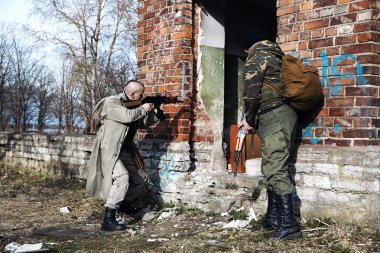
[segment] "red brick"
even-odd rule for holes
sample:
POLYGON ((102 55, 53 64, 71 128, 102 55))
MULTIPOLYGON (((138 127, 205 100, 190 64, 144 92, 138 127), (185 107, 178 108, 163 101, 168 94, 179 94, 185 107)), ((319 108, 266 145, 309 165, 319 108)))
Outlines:
POLYGON ((374 64, 380 64, 380 54, 369 54, 365 55, 358 55, 358 62, 360 62, 362 64, 367 64, 365 63, 374 64))
POLYGON ((365 42, 370 41, 379 42, 380 40, 380 35, 378 33, 370 32, 371 33, 366 33, 358 34, 358 42, 365 42))
POLYGON ((337 34, 337 28, 335 27, 328 27, 327 29, 326 27, 325 33, 326 37, 329 36, 333 36, 337 34))
POLYGON ((284 34, 288 34, 292 33, 293 24, 292 26, 292 24, 290 25, 286 25, 278 27, 278 29, 277 34, 280 35, 284 34))
POLYGON ((367 1, 356 2, 349 5, 349 11, 352 12, 360 10, 363 10, 370 9, 372 4, 371 1, 365 0, 367 1))
POLYGON ((300 40, 309 40, 311 37, 311 31, 303 31, 305 32, 300 32, 300 40))
POLYGON ((353 146, 372 146, 372 145, 376 146, 380 146, 380 140, 354 140, 354 142, 353 146))
MULTIPOLYGON (((332 117, 325 117, 319 120, 319 125, 325 127, 332 127, 334 124, 334 118, 332 117)), ((330 108, 329 112, 331 110, 330 108)))
POLYGON ((372 119, 372 123, 374 127, 379 128, 380 128, 380 119, 378 118, 374 119, 372 119))
POLYGON ((307 22, 305 22, 304 26, 304 30, 310 30, 326 27, 330 26, 329 25, 329 19, 322 19, 324 20, 319 20, 307 22))
POLYGON ((369 127, 373 127, 372 120, 373 119, 361 117, 359 119, 358 117, 353 119, 353 126, 356 128, 360 128, 365 127, 365 128, 369 127))
POLYGON ((341 50, 341 54, 352 54, 365 53, 372 52, 372 50, 373 48, 371 44, 359 44, 355 46, 343 46, 341 50))
POLYGON ((314 7, 315 8, 319 8, 329 6, 335 5, 337 4, 337 0, 320 0, 316 1, 313 2, 315 2, 314 7))
POLYGON ((357 37, 357 35, 348 35, 344 36, 340 36, 335 38, 335 45, 349 44, 356 43, 357 37))
POLYGON ((311 49, 312 49, 320 47, 333 46, 333 38, 329 38, 325 39, 321 39, 313 40, 309 41, 308 48, 311 49))
POLYGON ((319 38, 324 37, 324 29, 320 29, 318 30, 313 30, 312 32, 312 36, 313 40, 315 38, 319 38))
POLYGON ((331 24, 331 26, 343 24, 355 22, 356 20, 357 15, 356 13, 352 13, 350 14, 338 16, 335 16, 331 18, 330 26, 331 24))
POLYGON ((277 8, 277 16, 283 16, 285 15, 299 12, 299 5, 292 5, 294 6, 279 8, 277 8))
POLYGON ((298 44, 298 50, 306 50, 307 48, 307 42, 305 41, 300 41, 298 44))
POLYGON ((345 108, 331 108, 329 111, 329 116, 345 116, 346 110, 345 108))
POLYGON ((306 12, 302 13, 297 13, 296 18, 297 21, 302 21, 307 20, 308 16, 308 13, 306 12))
POLYGON ((354 105, 359 106, 371 106, 380 107, 380 98, 356 98, 356 104, 354 105))
POLYGON ((370 87, 345 87, 345 95, 348 96, 374 96, 377 91, 377 90, 370 87))
POLYGON ((307 1, 303 3, 301 3, 300 7, 300 11, 305 11, 313 9, 314 6, 313 1, 307 1))
POLYGON ((375 129, 349 129, 347 130, 343 130, 343 137, 346 138, 370 138, 368 139, 374 138, 375 135, 376 137, 376 133, 375 129))
POLYGON ((366 84, 377 85, 375 86, 380 86, 380 76, 376 76, 372 75, 370 76, 362 76, 365 78, 366 84))
POLYGON ((352 106, 354 105, 354 98, 326 98, 326 107, 329 107, 352 106))
POLYGON ((279 0, 277 1, 278 7, 280 7, 287 6, 291 4, 292 2, 292 0, 279 0))
POLYGON ((380 75, 380 66, 378 65, 373 65, 371 66, 362 66, 363 75, 364 74, 369 74, 376 75, 380 75))
POLYGON ((362 22, 354 25, 354 27, 353 32, 356 33, 372 30, 373 24, 373 22, 371 21, 364 21, 362 22))
POLYGON ((327 145, 346 146, 351 146, 352 141, 350 140, 334 139, 329 138, 329 139, 324 140, 324 144, 327 145))
POLYGON ((341 4, 355 1, 356 0, 338 0, 338 4, 341 4))
POLYGON ((322 117, 330 115, 329 114, 329 109, 327 108, 322 108, 318 115, 318 117, 322 117))

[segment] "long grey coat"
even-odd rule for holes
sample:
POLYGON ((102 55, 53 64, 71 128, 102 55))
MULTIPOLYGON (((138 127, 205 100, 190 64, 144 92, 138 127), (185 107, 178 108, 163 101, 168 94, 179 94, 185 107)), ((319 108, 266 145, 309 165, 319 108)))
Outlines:
POLYGON ((86 190, 86 194, 89 196, 97 196, 101 198, 105 201, 107 200, 112 184, 112 171, 119 155, 120 150, 129 129, 128 124, 139 120, 139 128, 146 128, 158 121, 153 112, 148 113, 141 107, 134 109, 127 109, 122 105, 122 101, 126 99, 125 93, 122 93, 118 95, 108 97, 105 99, 103 108, 101 114, 103 122, 97 133, 96 137, 92 144, 91 155, 89 163, 86 190))

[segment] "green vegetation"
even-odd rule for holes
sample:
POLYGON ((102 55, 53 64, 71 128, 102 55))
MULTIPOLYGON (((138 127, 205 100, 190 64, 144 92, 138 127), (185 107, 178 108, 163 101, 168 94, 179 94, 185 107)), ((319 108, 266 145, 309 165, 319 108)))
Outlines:
POLYGON ((239 186, 237 185, 239 184, 233 183, 227 183, 225 186, 226 189, 237 190, 239 186))
POLYGON ((240 210, 233 210, 235 209, 232 210, 228 213, 232 216, 233 220, 243 220, 247 219, 248 216, 244 211, 240 210))

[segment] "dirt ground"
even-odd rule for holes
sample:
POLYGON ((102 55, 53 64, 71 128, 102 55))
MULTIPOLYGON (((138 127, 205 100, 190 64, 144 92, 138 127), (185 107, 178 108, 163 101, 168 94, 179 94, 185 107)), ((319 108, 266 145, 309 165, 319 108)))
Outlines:
POLYGON ((268 233, 260 232, 253 233, 248 228, 236 229, 224 229, 221 224, 227 223, 234 219, 245 218, 244 212, 230 212, 226 217, 214 212, 204 212, 195 208, 176 207, 171 203, 165 203, 164 208, 156 212, 154 218, 148 221, 136 220, 132 217, 122 213, 119 218, 129 223, 129 229, 118 232, 104 232, 100 230, 100 226, 104 209, 101 202, 94 198, 87 198, 84 194, 85 182, 75 179, 56 179, 34 173, 18 171, 1 166, 0 174, 0 251, 4 251, 6 245, 12 242, 23 244, 43 243, 43 248, 48 252, 110 252, 114 253, 129 252, 380 252, 380 231, 350 224, 338 225, 333 221, 328 219, 317 219, 302 222, 303 238, 293 241, 279 241, 267 239, 268 233), (62 214, 59 208, 69 206, 71 212, 67 214, 62 214), (169 217, 164 218, 163 212, 169 217))

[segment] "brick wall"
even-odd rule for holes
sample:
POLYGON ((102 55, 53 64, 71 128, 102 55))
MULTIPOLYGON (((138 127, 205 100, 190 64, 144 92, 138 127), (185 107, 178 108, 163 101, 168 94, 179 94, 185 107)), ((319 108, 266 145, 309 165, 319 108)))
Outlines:
POLYGON ((304 143, 344 146, 358 146, 379 145, 380 127, 380 106, 379 88, 380 78, 379 33, 380 29, 379 14, 380 5, 378 1, 331 0, 306 1, 302 0, 277 0, 278 30, 278 42, 286 53, 293 53, 300 58, 304 58, 320 70, 321 83, 324 89, 325 105, 315 120, 303 128, 302 137, 304 143))
POLYGON ((179 96, 184 100, 184 104, 168 105, 164 107, 168 120, 140 134, 139 139, 156 139, 176 141, 213 141, 212 131, 206 128, 199 128, 197 123, 209 119, 197 97, 196 77, 197 63, 197 52, 198 44, 197 40, 198 26, 193 24, 198 22, 197 8, 194 8, 195 4, 188 0, 140 0, 138 12, 139 17, 138 28, 138 79, 146 84, 146 91, 147 95, 164 95, 179 96))

